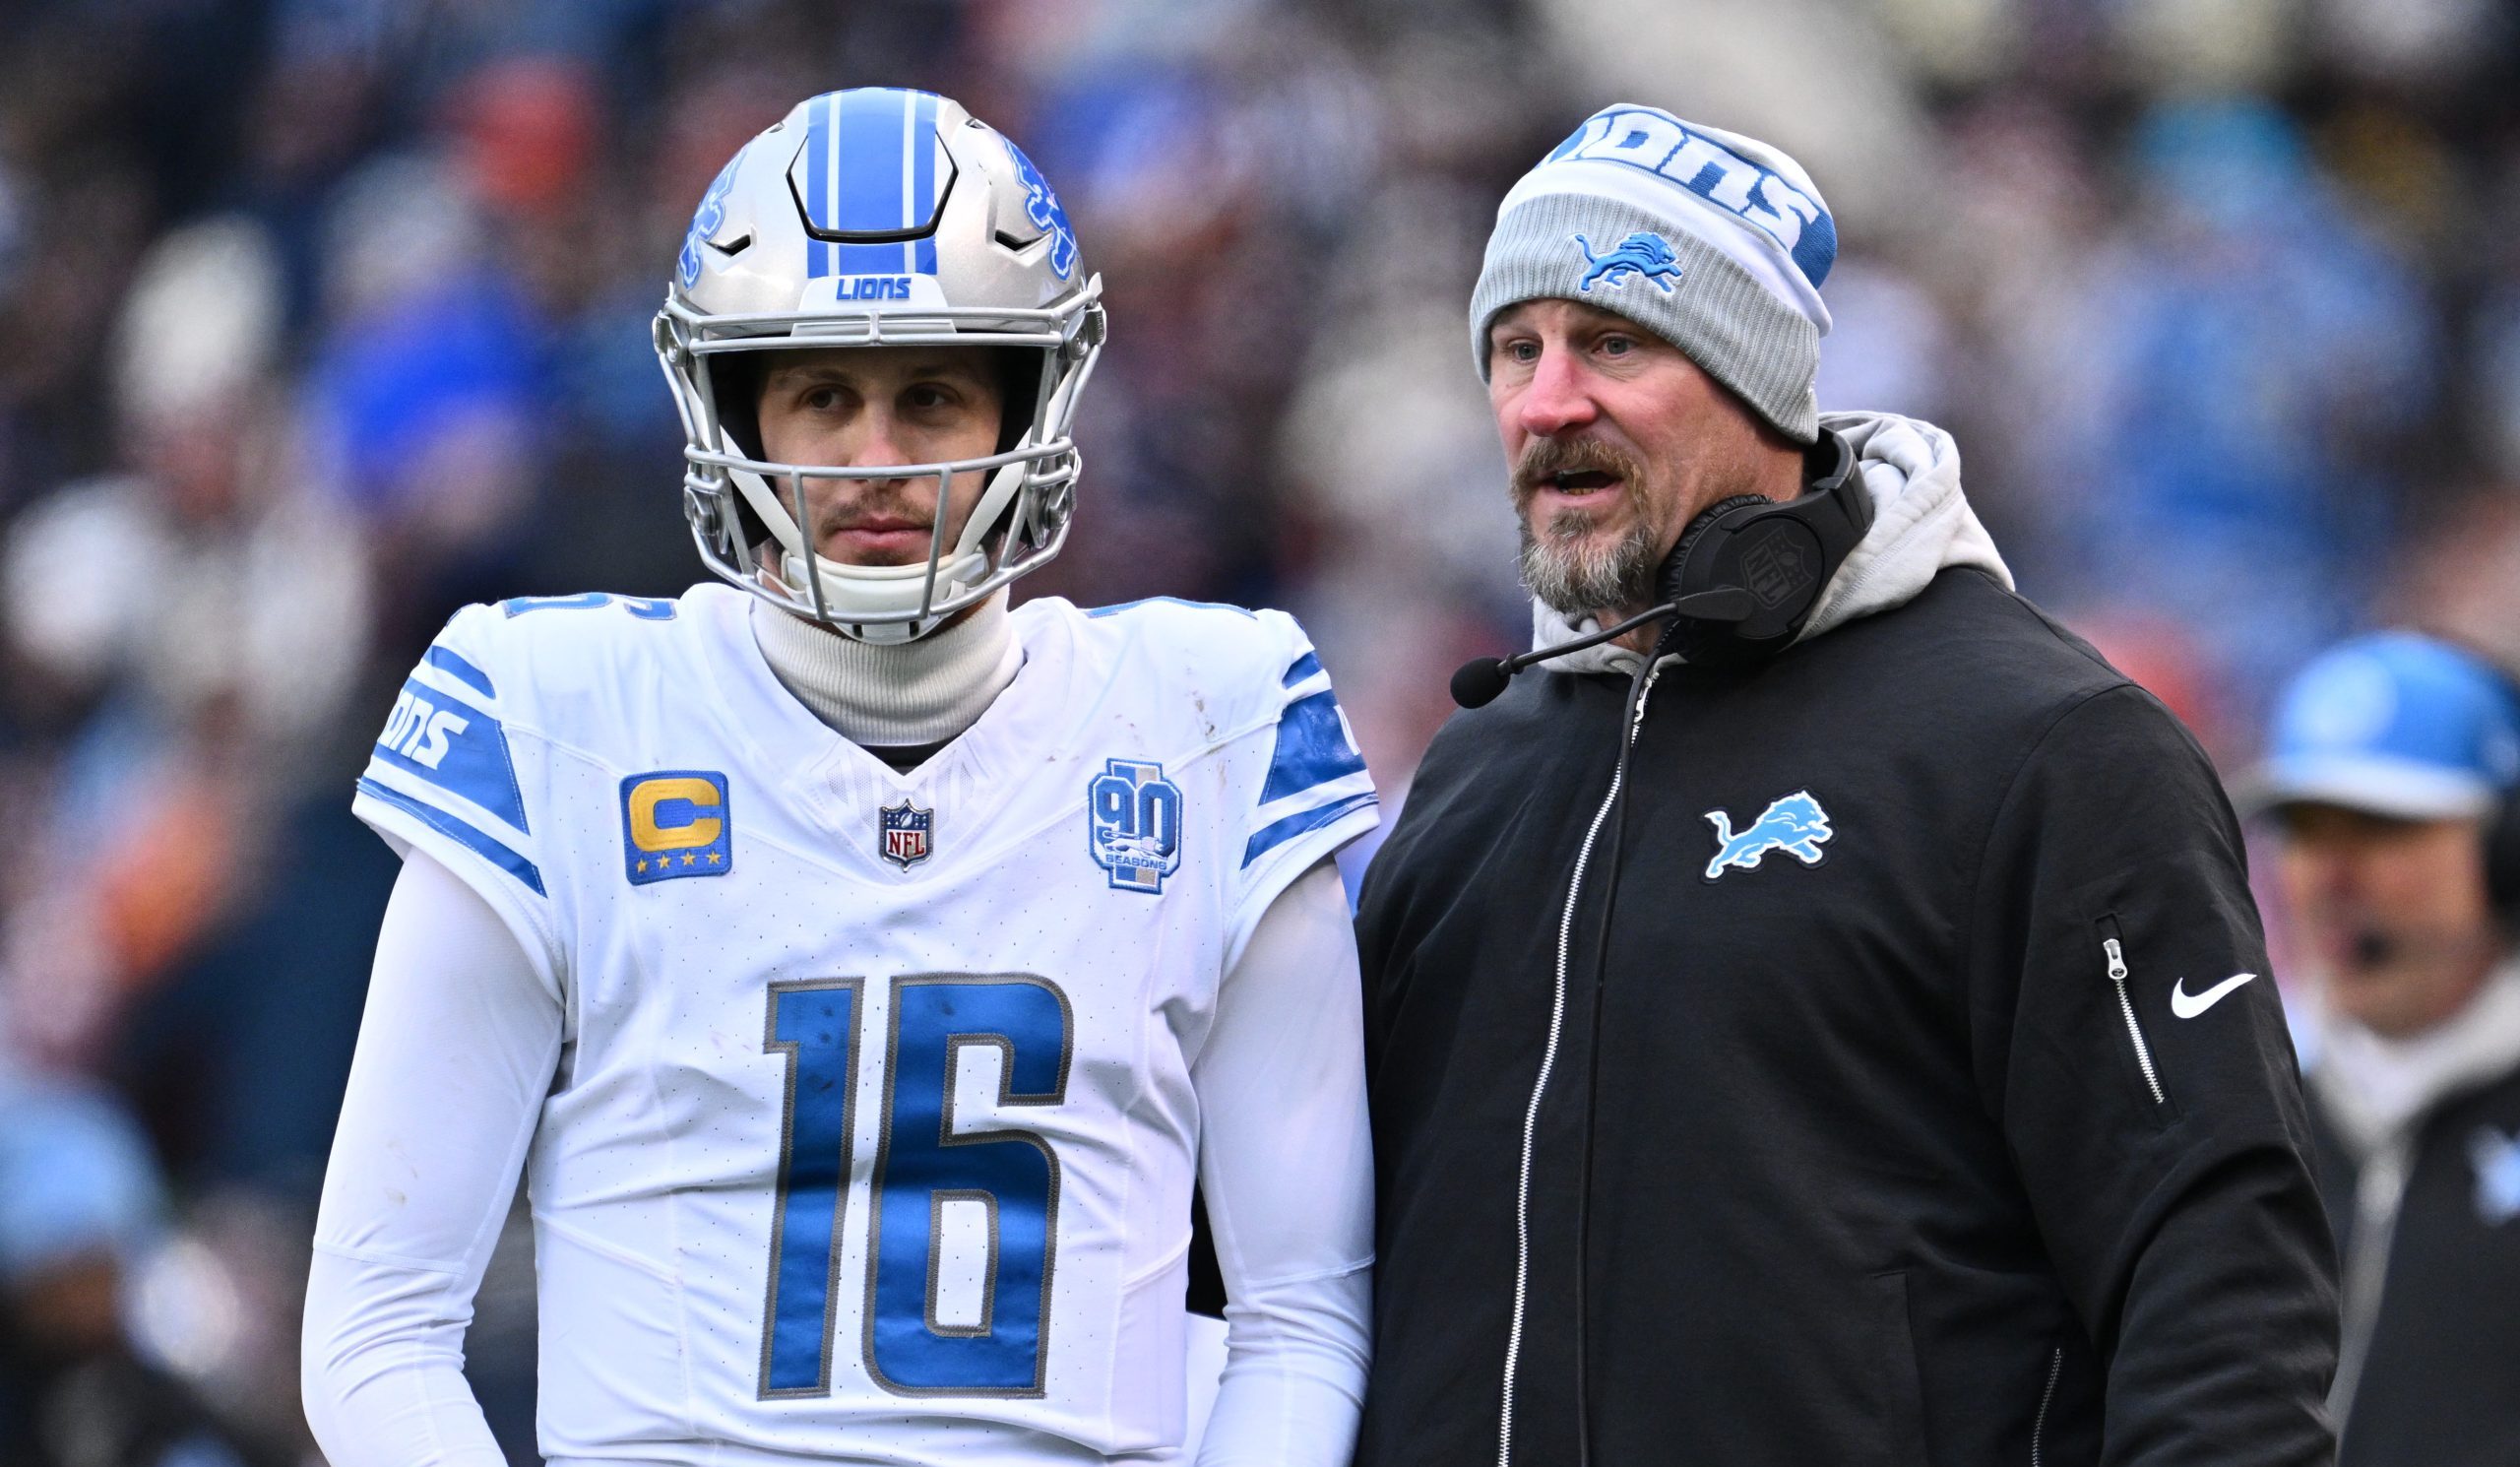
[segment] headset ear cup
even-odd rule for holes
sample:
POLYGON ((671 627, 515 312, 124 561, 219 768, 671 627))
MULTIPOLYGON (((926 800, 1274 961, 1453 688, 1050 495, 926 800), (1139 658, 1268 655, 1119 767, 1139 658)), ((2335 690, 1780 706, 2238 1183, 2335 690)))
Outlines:
MULTIPOLYGON (((1737 511, 1771 508, 1776 502, 1762 495, 1746 494, 1724 498, 1700 513, 1684 530, 1657 576, 1657 602, 1668 603, 1715 588, 1710 570, 1717 556, 1699 553, 1711 535, 1737 511)), ((1674 652, 1692 664, 1723 660, 1721 650, 1731 638, 1731 627, 1682 617, 1669 621, 1657 647, 1657 655, 1674 652)))
POLYGON ((2508 792, 2485 830, 2484 867, 2488 903, 2508 933, 2520 938, 2520 791, 2508 792))
POLYGON ((1730 513, 1742 508, 1770 508, 1776 502, 1762 495, 1746 494, 1725 498, 1705 509, 1686 527, 1657 574, 1657 601, 1668 603, 1701 591, 1713 589, 1702 566, 1712 563, 1712 557, 1697 557, 1693 553, 1730 513), (1689 574, 1693 565, 1700 566, 1694 578, 1689 574))
MULTIPOLYGON (((2484 827, 2484 878, 2489 906, 2508 937, 2520 942, 2520 784, 2504 788, 2500 800, 2484 827)), ((2491 663, 2500 678, 2508 709, 2520 714, 2520 678, 2507 664, 2491 663)))

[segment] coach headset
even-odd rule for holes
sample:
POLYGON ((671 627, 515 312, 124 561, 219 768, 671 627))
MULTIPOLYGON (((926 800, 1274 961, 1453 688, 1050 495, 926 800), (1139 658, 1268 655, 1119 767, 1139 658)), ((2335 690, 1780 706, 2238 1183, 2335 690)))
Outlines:
MULTIPOLYGON (((1826 588, 1872 524, 1874 509, 1852 447, 1842 435, 1825 430, 1806 455, 1806 466, 1821 471, 1803 494, 1786 502, 1748 493, 1722 499, 1691 520, 1657 573, 1657 605, 1638 615, 1576 639, 1503 659, 1479 659, 1456 670, 1451 695, 1465 709, 1480 707, 1497 697, 1521 669, 1603 643, 1658 619, 1670 622, 1631 677, 1616 767, 1603 898, 1595 932, 1591 1015, 1576 1211, 1576 1286, 1574 1308, 1574 1403, 1579 1467, 1591 1463, 1588 1373, 1589 1218, 1599 1088, 1598 1062, 1606 957, 1624 843, 1628 758, 1653 668, 1667 653, 1676 653, 1690 666, 1745 668, 1790 646, 1799 636, 1826 588)), ((2520 849, 2513 850, 2511 865, 2520 868, 2520 849)))
MULTIPOLYGON (((2520 785, 2502 791, 2495 808, 2488 817, 2485 829, 2484 872, 2488 903, 2506 937, 2520 942, 2520 785)), ((2496 662, 2487 661, 2502 674, 2504 685, 2515 708, 2520 708, 2520 678, 2515 678, 2496 662)))
POLYGON ((1580 638, 1501 659, 1479 659, 1456 670, 1451 695, 1462 708, 1480 708, 1501 694, 1511 676, 1530 666, 1601 644, 1657 620, 1670 620, 1648 663, 1674 652, 1692 666, 1742 666, 1786 648, 1800 633, 1826 586, 1872 523, 1874 510, 1846 438, 1826 429, 1805 458, 1826 467, 1801 496, 1782 502, 1751 493, 1724 498, 1700 513, 1684 531, 1657 573, 1658 605, 1642 613, 1580 638))

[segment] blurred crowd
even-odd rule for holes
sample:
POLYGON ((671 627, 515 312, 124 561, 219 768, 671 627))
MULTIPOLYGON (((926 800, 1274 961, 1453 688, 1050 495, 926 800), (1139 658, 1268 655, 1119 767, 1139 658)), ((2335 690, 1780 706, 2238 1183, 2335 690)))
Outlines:
MULTIPOLYGON (((450 611, 471 601, 594 589, 670 596, 702 574, 679 514, 678 429, 648 341, 677 243, 706 182, 743 140, 810 93, 871 83, 942 90, 1021 142, 1062 194, 1106 291, 1113 336, 1081 415, 1086 475, 1071 547, 1018 592, 1102 603, 1157 593, 1290 607, 1316 636, 1379 780, 1398 792, 1445 712, 1448 670, 1528 635, 1501 463, 1470 356, 1464 307, 1502 189, 1597 105, 1634 99, 1775 142, 1807 164, 1841 221, 1820 403, 1926 415, 1959 434, 1969 490, 2024 587, 2172 702, 2229 769, 2253 755, 2272 691, 2324 642, 2382 620, 2434 625, 2520 663, 2520 40, 2493 0, 0 0, 0 1457, 75 1467, 312 1463, 295 1401, 295 1291, 393 856, 347 816, 349 787, 402 674, 450 611)), ((504 1262, 484 1291, 470 1366, 502 1439, 531 1459, 530 1264, 504 1262)))

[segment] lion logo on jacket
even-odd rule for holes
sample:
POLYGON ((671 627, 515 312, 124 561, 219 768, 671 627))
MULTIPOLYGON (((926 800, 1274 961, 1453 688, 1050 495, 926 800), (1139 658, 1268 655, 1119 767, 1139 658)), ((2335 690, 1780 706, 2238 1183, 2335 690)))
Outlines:
POLYGON ((1767 852, 1782 851, 1807 865, 1815 865, 1824 858, 1820 846, 1834 835, 1828 813, 1807 791, 1798 791, 1772 801, 1753 822, 1737 833, 1733 831, 1729 813, 1721 809, 1706 811, 1705 817, 1713 827, 1720 847, 1703 873, 1711 881, 1730 868, 1757 869, 1767 852))

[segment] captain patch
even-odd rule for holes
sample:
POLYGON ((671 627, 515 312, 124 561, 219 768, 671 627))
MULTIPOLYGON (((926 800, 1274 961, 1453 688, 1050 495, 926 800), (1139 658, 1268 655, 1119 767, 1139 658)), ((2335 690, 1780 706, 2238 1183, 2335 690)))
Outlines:
POLYGON ((731 822, 726 776, 712 770, 660 771, 626 778, 621 785, 625 876, 634 885, 678 877, 723 875, 731 868, 731 822))

